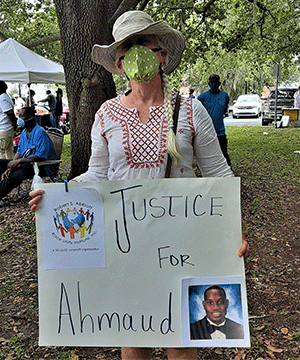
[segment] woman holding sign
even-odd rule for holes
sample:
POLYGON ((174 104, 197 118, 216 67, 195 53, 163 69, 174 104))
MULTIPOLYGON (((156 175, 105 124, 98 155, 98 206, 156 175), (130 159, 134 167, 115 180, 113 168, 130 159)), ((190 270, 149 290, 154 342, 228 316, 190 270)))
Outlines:
MULTIPOLYGON (((105 102, 97 112, 91 134, 92 140, 92 151, 88 171, 72 180, 78 182, 112 180, 145 179, 154 179, 167 177, 178 178, 195 177, 192 161, 195 156, 203 177, 231 177, 233 174, 220 149, 212 121, 204 107, 196 98, 181 98, 177 103, 179 111, 175 107, 177 96, 170 88, 167 77, 179 64, 185 47, 184 36, 164 21, 155 21, 143 11, 129 11, 120 16, 114 24, 113 33, 115 42, 110 45, 94 45, 92 52, 92 59, 112 73, 125 75, 129 81, 128 91, 123 95, 105 102)), ((137 348, 122 348, 122 359, 150 359, 151 349, 137 348)), ((196 349, 169 349, 167 351, 169 359, 197 359, 196 349)), ((42 189, 31 193, 32 199, 29 204, 34 212, 43 194, 42 189)), ((248 247, 244 238, 238 256, 246 255, 248 247)))

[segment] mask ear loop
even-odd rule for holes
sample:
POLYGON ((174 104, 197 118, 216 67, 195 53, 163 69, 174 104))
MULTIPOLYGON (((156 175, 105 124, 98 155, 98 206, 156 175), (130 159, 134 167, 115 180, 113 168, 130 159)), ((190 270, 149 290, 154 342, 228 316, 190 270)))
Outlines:
POLYGON ((159 73, 161 77, 162 81, 162 89, 163 87, 163 80, 164 82, 163 78, 164 70, 161 63, 159 66, 159 73))
POLYGON ((126 77, 126 78, 128 81, 128 83, 127 88, 128 88, 124 94, 126 96, 127 96, 132 92, 132 88, 130 86, 130 80, 126 73, 124 73, 126 77))
MULTIPOLYGON (((128 82, 127 88, 128 86, 128 88, 124 94, 126 96, 127 96, 131 93, 132 89, 129 87, 130 81, 130 80, 127 74, 126 73, 125 71, 124 74, 128 82)), ((118 62, 122 61, 123 59, 124 61, 125 55, 124 55, 122 56, 118 59, 118 62)))

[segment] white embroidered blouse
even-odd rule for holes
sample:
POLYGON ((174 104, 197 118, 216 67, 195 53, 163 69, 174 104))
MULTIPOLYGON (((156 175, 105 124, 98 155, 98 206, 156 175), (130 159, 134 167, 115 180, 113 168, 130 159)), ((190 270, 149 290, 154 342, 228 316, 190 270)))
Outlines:
MULTIPOLYGON (((90 158, 88 171, 73 180, 80 181, 124 180, 135 179, 149 179, 164 178, 167 161, 167 136, 168 128, 163 104, 149 109, 149 118, 146 124, 141 123, 136 108, 125 108, 120 101, 120 96, 105 102, 96 113, 91 135, 92 141, 92 153, 90 158)), ((203 105, 197 99, 182 97, 181 101, 176 135, 180 148, 181 157, 177 167, 172 169, 170 177, 176 178, 195 177, 192 163, 194 155, 203 177, 223 177, 234 176, 221 151, 215 130, 211 119, 203 105)), ((172 95, 172 105, 175 105, 176 95, 174 91, 172 95)))

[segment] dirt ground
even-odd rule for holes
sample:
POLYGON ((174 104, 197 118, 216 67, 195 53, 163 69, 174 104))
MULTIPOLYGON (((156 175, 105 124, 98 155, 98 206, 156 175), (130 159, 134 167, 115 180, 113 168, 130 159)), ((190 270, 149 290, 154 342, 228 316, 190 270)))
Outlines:
MULTIPOLYGON (((247 291, 251 337, 251 348, 207 348, 198 350, 198 359, 237 359, 287 359, 291 360, 300 359, 300 226, 299 217, 300 201, 299 190, 300 180, 296 178, 293 183, 274 184, 268 173, 254 177, 249 174, 258 174, 257 164, 253 164, 253 168, 233 167, 234 173, 242 178, 242 211, 246 226, 246 236, 252 252, 246 262, 247 291)), ((0 300, 0 360, 19 359, 68 359, 77 360, 106 359, 115 360, 120 359, 120 348, 68 348, 38 347, 38 314, 37 263, 35 229, 31 214, 27 206, 29 183, 23 185, 20 194, 15 191, 5 198, 4 207, 0 208, 0 281, 1 285, 0 300)), ((152 359, 166 359, 164 349, 154 349, 152 359)))

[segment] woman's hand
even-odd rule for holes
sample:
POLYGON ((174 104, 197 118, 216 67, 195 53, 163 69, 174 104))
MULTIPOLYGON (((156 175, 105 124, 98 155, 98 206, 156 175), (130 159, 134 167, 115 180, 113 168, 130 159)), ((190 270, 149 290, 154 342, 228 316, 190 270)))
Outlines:
POLYGON ((240 257, 244 256, 244 260, 245 259, 248 257, 249 253, 249 247, 247 241, 245 239, 245 222, 242 217, 241 221, 242 227, 241 225, 242 231, 242 244, 238 252, 238 256, 240 257))
POLYGON ((36 191, 32 191, 28 194, 32 197, 32 199, 29 203, 29 205, 31 209, 32 212, 35 212, 37 208, 38 204, 41 200, 44 193, 44 190, 34 190, 36 191))
POLYGON ((249 253, 249 247, 247 241, 243 239, 242 242, 242 244, 238 252, 238 256, 240 257, 244 256, 245 260, 248 257, 249 253))
MULTIPOLYGON (((35 212, 39 203, 41 200, 44 193, 44 190, 34 190, 36 191, 32 191, 28 194, 32 197, 32 199, 29 203, 29 205, 31 209, 32 212, 35 212)), ((77 182, 76 180, 72 180, 69 182, 77 182)))

